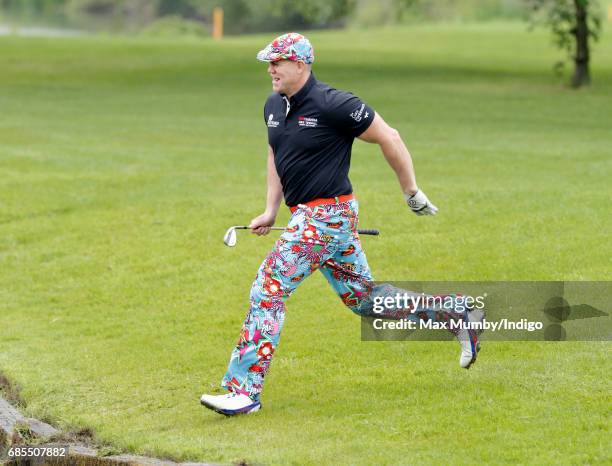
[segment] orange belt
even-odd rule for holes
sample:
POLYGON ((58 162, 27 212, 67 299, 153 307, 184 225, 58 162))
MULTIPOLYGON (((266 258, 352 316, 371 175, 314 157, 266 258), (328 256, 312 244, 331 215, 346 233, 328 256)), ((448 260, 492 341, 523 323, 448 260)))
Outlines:
POLYGON ((320 198, 304 203, 302 203, 297 206, 289 207, 292 214, 300 207, 305 206, 310 208, 322 205, 327 205, 345 202, 355 199, 354 195, 352 193, 350 194, 342 195, 337 197, 329 198, 320 198))

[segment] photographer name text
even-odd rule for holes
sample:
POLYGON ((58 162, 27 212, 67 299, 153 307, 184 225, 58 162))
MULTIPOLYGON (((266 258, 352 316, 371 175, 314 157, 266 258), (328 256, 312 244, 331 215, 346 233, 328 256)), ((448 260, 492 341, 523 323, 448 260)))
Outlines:
POLYGON ((372 325, 374 329, 379 330, 459 330, 463 329, 480 331, 485 330, 493 332, 504 330, 522 330, 531 332, 543 329, 543 322, 537 321, 530 321, 526 319, 521 319, 517 321, 512 321, 505 318, 495 322, 484 320, 478 322, 460 321, 438 322, 430 320, 422 320, 416 321, 408 319, 394 320, 389 320, 378 318, 373 320, 372 325))

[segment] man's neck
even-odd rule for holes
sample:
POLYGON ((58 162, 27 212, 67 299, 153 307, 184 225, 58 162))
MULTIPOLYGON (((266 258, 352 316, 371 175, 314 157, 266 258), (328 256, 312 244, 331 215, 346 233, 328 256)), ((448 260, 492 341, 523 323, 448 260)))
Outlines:
POLYGON ((296 86, 295 90, 290 92, 288 92, 285 94, 288 99, 289 97, 289 99, 300 91, 304 86, 308 80, 311 74, 310 70, 296 86))

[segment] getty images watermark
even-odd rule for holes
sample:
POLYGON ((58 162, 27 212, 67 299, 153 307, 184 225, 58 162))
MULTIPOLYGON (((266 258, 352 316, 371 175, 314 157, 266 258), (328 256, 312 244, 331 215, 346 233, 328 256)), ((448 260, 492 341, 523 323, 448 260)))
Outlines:
POLYGON ((599 340, 606 341, 612 339, 612 322, 609 311, 612 288, 609 282, 386 282, 376 284, 368 304, 369 308, 362 319, 362 340, 444 340, 452 338, 452 333, 460 329, 471 329, 484 332, 481 338, 492 340, 539 340, 550 341, 573 340, 599 340), (445 314, 452 316, 445 319, 445 314))
POLYGON ((540 321, 530 321, 524 318, 515 321, 504 318, 498 321, 492 321, 485 318, 472 321, 468 318, 462 318, 463 313, 479 310, 485 312, 485 296, 453 296, 449 295, 443 296, 421 294, 417 295, 397 292, 394 296, 374 296, 372 310, 374 314, 384 315, 387 309, 407 309, 409 313, 413 315, 431 310, 432 314, 438 311, 454 312, 458 318, 445 321, 437 321, 433 315, 423 318, 411 319, 406 317, 395 320, 390 320, 382 318, 375 318, 372 324, 375 330, 456 330, 463 329, 481 331, 485 330, 494 332, 500 330, 522 330, 531 332, 543 329, 544 323, 540 321))

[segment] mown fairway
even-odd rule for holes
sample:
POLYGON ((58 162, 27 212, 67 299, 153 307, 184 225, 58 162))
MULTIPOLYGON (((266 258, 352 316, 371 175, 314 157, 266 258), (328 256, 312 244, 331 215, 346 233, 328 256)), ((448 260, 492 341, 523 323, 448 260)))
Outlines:
MULTIPOLYGON (((458 368, 458 345, 453 342, 417 343, 360 343, 359 320, 341 305, 321 275, 310 278, 289 301, 284 333, 264 391, 262 413, 228 420, 200 407, 199 394, 217 387, 248 306, 248 291, 257 268, 275 239, 242 234, 235 250, 222 246, 225 228, 247 222, 264 208, 266 136, 261 107, 271 88, 264 66, 253 58, 273 34, 222 41, 170 42, 103 38, 65 39, 0 38, 0 369, 22 386, 29 413, 70 429, 92 426, 100 440, 113 443, 120 450, 177 459, 227 463, 239 460, 268 464, 527 463, 603 463, 610 460, 610 343, 486 343, 477 364, 468 372, 458 368)), ((382 237, 362 239, 377 280, 610 280, 612 101, 612 35, 608 30, 594 52, 594 87, 572 92, 551 74, 551 66, 559 56, 545 31, 529 34, 524 25, 492 24, 484 26, 426 26, 404 30, 311 33, 317 56, 317 78, 360 95, 402 133, 415 159, 419 183, 441 210, 437 218, 416 218, 405 206, 394 177, 376 147, 357 142, 353 154, 352 180, 361 204, 361 227, 381 228, 382 237)), ((289 217, 283 210, 279 225, 289 217)))

